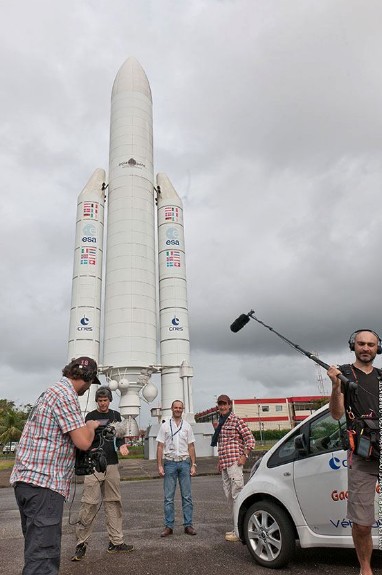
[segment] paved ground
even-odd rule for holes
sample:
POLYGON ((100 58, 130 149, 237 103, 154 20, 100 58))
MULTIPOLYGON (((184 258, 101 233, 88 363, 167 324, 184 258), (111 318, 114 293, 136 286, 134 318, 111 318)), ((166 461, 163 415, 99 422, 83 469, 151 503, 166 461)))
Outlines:
MULTIPOLYGON (((159 479, 122 481, 126 543, 134 543, 135 551, 126 555, 110 555, 106 551, 108 541, 102 508, 97 518, 86 558, 78 563, 71 562, 70 557, 75 547, 74 528, 73 524, 76 519, 83 485, 77 485, 73 501, 66 504, 63 526, 61 575, 96 575, 133 573, 139 575, 208 575, 222 572, 226 575, 271 575, 272 571, 258 566, 253 562, 247 548, 240 543, 229 543, 224 541, 224 533, 231 527, 223 495, 220 477, 216 475, 216 458, 206 458, 198 462, 199 472, 207 474, 193 479, 194 525, 198 532, 196 537, 185 536, 181 525, 180 500, 178 493, 176 504, 177 513, 176 520, 177 524, 174 535, 163 540, 159 536, 163 526, 163 482, 159 479)), ((12 488, 0 489, 0 551, 2 575, 20 575, 22 568, 23 541, 21 533, 19 516, 12 488)), ((359 575, 354 550, 303 550, 299 549, 294 560, 287 568, 274 573, 293 575, 359 575)), ((128 464, 122 463, 121 472, 123 477, 150 477, 156 474, 155 462, 147 462, 143 460, 127 460, 128 464)), ((382 554, 376 554, 373 559, 376 575, 382 575, 382 554)))

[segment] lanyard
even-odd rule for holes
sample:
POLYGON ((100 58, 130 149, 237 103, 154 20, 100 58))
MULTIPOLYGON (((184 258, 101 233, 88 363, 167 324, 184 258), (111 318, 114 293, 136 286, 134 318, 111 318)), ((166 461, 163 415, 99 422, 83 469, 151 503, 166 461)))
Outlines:
POLYGON ((173 432, 172 425, 172 421, 170 418, 170 426, 171 438, 173 441, 174 436, 178 434, 181 431, 183 423, 183 420, 181 420, 181 424, 180 426, 174 434, 173 432))

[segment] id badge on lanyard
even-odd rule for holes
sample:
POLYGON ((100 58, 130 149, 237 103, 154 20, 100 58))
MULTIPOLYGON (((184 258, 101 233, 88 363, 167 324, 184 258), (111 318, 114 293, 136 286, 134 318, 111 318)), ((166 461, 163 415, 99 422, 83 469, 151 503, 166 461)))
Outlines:
MULTIPOLYGON (((172 420, 170 420, 170 424, 171 442, 171 448, 177 451, 174 440, 174 438, 177 434, 178 435, 182 428, 183 424, 183 420, 182 419, 181 424, 179 427, 175 432, 174 434, 172 426, 172 420)), ((178 444, 179 446, 179 442, 177 442, 178 444)), ((180 437, 176 438, 179 439, 179 438, 180 437)))

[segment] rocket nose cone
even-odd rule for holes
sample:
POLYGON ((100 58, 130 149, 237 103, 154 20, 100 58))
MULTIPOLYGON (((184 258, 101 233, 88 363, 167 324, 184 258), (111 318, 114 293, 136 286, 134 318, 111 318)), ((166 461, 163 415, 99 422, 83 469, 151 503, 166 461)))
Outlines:
POLYGON ((152 101, 152 96, 150 86, 146 75, 140 63, 134 57, 129 57, 122 65, 119 70, 114 81, 112 92, 112 97, 117 94, 123 92, 138 92, 143 94, 152 101))
POLYGON ((180 199, 176 191, 167 175, 163 173, 157 173, 157 184, 160 189, 160 195, 162 200, 175 199, 181 200, 180 199))
POLYGON ((106 181, 106 175, 105 170, 99 168, 94 171, 81 193, 83 195, 91 193, 95 190, 100 193, 103 189, 103 185, 106 181))

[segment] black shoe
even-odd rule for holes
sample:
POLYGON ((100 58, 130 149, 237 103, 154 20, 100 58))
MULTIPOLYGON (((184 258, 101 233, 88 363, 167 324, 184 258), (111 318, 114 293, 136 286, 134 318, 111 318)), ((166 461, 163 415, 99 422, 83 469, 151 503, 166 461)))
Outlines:
POLYGON ((128 545, 124 543, 117 545, 115 545, 110 542, 109 543, 107 551, 110 553, 121 553, 119 552, 125 553, 130 552, 134 550, 134 546, 132 545, 128 545))
POLYGON ((75 553, 71 558, 71 561, 79 561, 83 559, 86 553, 87 548, 85 543, 81 543, 76 546, 75 553))

